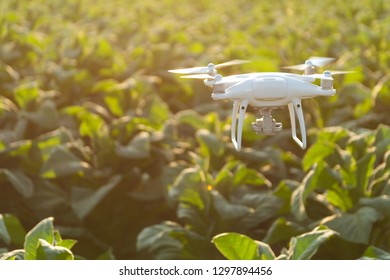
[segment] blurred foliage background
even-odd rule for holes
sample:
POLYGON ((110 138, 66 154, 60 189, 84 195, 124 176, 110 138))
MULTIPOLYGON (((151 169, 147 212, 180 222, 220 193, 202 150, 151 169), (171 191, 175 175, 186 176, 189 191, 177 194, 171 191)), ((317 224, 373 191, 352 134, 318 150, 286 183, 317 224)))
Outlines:
MULTIPOLYGON (((23 247, 28 253, 29 236, 25 233, 39 222, 50 230, 42 249, 64 243, 58 234, 79 242, 66 245, 66 259, 73 253, 76 258, 159 259, 217 259, 231 256, 238 235, 265 247, 269 258, 302 258, 296 253, 301 239, 310 237, 316 248, 303 257, 328 259, 389 258, 390 244, 390 117, 390 2, 382 0, 340 1, 275 1, 231 0, 196 1, 54 0, 8 0, 0 2, 0 212, 0 252, 5 259, 21 255, 12 251, 23 247), (250 124, 256 117, 254 110, 249 109, 243 134, 243 151, 236 152, 229 140, 231 104, 211 101, 210 90, 199 81, 182 80, 166 71, 170 69, 197 66, 237 59, 248 59, 254 62, 224 70, 223 75, 257 71, 279 71, 281 66, 303 63, 310 56, 325 56, 338 58, 329 68, 337 70, 355 70, 354 74, 335 77, 336 96, 328 98, 322 97, 303 101, 306 125, 309 130, 309 148, 303 152, 292 140, 287 109, 274 111, 274 117, 284 125, 284 131, 275 136, 258 136, 250 131, 250 124), (55 232, 46 217, 54 217, 55 232), (220 245, 227 240, 228 253, 220 245)), ((255 258, 266 258, 259 251, 255 258)))

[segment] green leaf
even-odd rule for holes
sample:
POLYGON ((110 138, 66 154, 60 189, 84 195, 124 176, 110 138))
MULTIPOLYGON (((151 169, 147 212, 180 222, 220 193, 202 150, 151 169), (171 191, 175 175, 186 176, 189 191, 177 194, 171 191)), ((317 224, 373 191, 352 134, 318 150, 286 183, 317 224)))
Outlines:
POLYGON ((265 176, 253 169, 248 168, 243 165, 239 165, 236 172, 234 174, 233 185, 238 186, 245 184, 256 186, 262 186, 264 185, 268 187, 271 187, 271 182, 265 178, 265 176))
POLYGON ((269 245, 260 241, 257 241, 258 245, 258 252, 257 252, 260 257, 261 260, 275 260, 276 258, 275 254, 272 249, 269 245))
POLYGON ((357 186, 361 189, 363 194, 364 193, 368 192, 368 183, 371 176, 373 172, 376 158, 375 153, 371 152, 373 153, 368 153, 363 156, 356 164, 356 180, 357 186))
POLYGON ((352 214, 348 213, 341 214, 332 216, 325 219, 321 222, 331 229, 339 233, 342 238, 348 241, 357 243, 368 244, 373 224, 380 218, 379 214, 373 207, 363 206, 356 212, 352 214))
POLYGON ((144 117, 150 120, 151 124, 153 124, 153 127, 157 129, 161 128, 161 127, 165 120, 169 119, 171 117, 171 113, 167 104, 157 95, 153 95, 146 103, 142 110, 143 116, 144 117))
POLYGON ((47 100, 43 100, 39 107, 37 111, 33 112, 25 112, 25 116, 34 123, 39 126, 46 130, 52 130, 57 128, 59 124, 59 114, 55 104, 53 100, 49 99, 45 99, 47 100))
POLYGON ((164 222, 164 223, 144 228, 137 237, 137 242, 136 244, 137 250, 141 251, 144 250, 154 254, 156 259, 178 259, 181 255, 183 248, 183 244, 178 240, 173 237, 173 232, 182 232, 183 228, 179 225, 173 222, 164 222))
POLYGON ((191 204, 185 203, 179 203, 176 213, 177 217, 185 223, 187 228, 193 231, 198 232, 206 232, 209 226, 207 222, 207 219, 205 219, 203 213, 198 210, 200 209, 195 207, 191 204))
POLYGON ((249 213, 241 218, 238 222, 241 227, 249 229, 269 220, 278 215, 281 208, 282 204, 279 198, 272 193, 273 192, 256 192, 252 193, 248 192, 243 193, 240 197, 233 197, 232 201, 236 204, 245 206, 249 208, 249 213))
POLYGON ((25 238, 24 248, 25 252, 24 258, 27 260, 35 260, 37 257, 37 250, 40 243, 40 238, 46 241, 50 244, 52 244, 54 240, 53 219, 54 218, 50 217, 45 219, 40 222, 31 230, 27 234, 25 238))
POLYGON ((104 98, 105 101, 110 110, 113 115, 119 117, 123 115, 124 114, 123 110, 121 106, 121 102, 118 96, 114 95, 106 95, 104 98))
POLYGON ((13 251, 2 254, 2 256, 0 253, 0 260, 24 260, 25 251, 22 249, 16 249, 18 250, 13 250, 13 251))
POLYGON ((81 219, 85 218, 101 201, 110 191, 118 185, 122 178, 119 174, 112 177, 105 185, 101 186, 95 191, 89 189, 78 187, 73 187, 71 195, 71 204, 72 208, 77 216, 81 219))
POLYGON ((208 129, 208 125, 206 121, 197 112, 193 110, 184 110, 179 112, 175 115, 175 117, 179 124, 186 124, 192 126, 195 130, 202 129, 208 129))
POLYGON ((363 255, 363 257, 371 259, 388 260, 390 260, 390 252, 387 252, 381 249, 371 245, 366 250, 363 255))
POLYGON ((18 218, 15 216, 11 214, 0 214, 0 237, 7 245, 14 244, 18 246, 23 246, 24 240, 26 233, 18 218))
POLYGON ((64 247, 70 250, 77 242, 76 240, 71 239, 67 239, 63 240, 61 236, 59 231, 58 230, 54 230, 54 245, 64 247))
POLYGON ((196 137, 198 141, 200 144, 200 153, 205 156, 208 157, 212 156, 221 157, 224 151, 224 146, 223 142, 218 139, 216 135, 205 129, 199 129, 196 133, 196 137))
POLYGON ((306 172, 307 171, 311 168, 311 166, 318 163, 322 161, 329 155, 333 153, 335 149, 334 145, 333 145, 329 143, 317 142, 309 148, 305 155, 303 159, 303 168, 306 172))
POLYGON ((116 143, 115 152, 121 157, 131 159, 143 159, 148 158, 150 157, 151 147, 151 137, 149 133, 148 132, 142 131, 137 134, 130 142, 130 143, 125 146, 121 145, 118 143, 116 143))
POLYGON ((266 235, 263 240, 265 242, 269 244, 273 244, 284 241, 288 240, 294 236, 296 236, 300 234, 304 231, 303 227, 299 226, 299 225, 292 222, 288 221, 284 218, 278 218, 278 219, 274 221, 268 230, 266 235))
POLYGON ((11 241, 11 238, 9 234, 2 214, 0 214, 0 240, 7 244, 5 245, 10 245, 11 241))
POLYGON ((48 159, 44 163, 41 170, 41 176, 47 179, 67 177, 76 174, 83 174, 86 170, 90 169, 90 165, 86 162, 81 160, 75 155, 69 151, 68 147, 61 145, 52 150, 48 159))
POLYGON ((384 153, 390 149, 390 127, 382 124, 380 125, 379 125, 376 132, 374 145, 377 158, 381 158, 384 153))
POLYGON ((55 246, 51 244, 47 241, 43 239, 39 239, 38 247, 36 251, 36 259, 39 260, 73 260, 74 258, 73 253, 68 249, 64 247, 60 246, 55 246))
POLYGON ((335 232, 324 227, 316 227, 313 231, 294 237, 290 240, 290 244, 288 254, 288 258, 294 260, 307 260, 311 258, 317 251, 320 246, 335 234, 335 232))
POLYGON ((39 96, 39 91, 38 84, 35 80, 34 82, 30 82, 22 84, 17 87, 14 92, 16 101, 21 108, 26 108, 29 103, 34 100, 37 100, 39 96))
POLYGON ((112 248, 110 248, 108 249, 97 257, 96 259, 99 260, 114 260, 116 259, 114 253, 113 255, 113 251, 112 248))
POLYGON ((188 168, 181 171, 181 172, 174 182, 168 193, 171 203, 184 202, 196 206, 201 210, 208 211, 210 203, 210 195, 206 185, 204 175, 199 168, 188 168))
POLYGON ((20 193, 24 198, 29 198, 33 195, 34 189, 33 181, 20 170, 18 170, 0 169, 0 174, 3 174, 8 181, 12 184, 16 191, 20 193))
POLYGON ((390 216, 390 196, 388 195, 384 195, 380 196, 372 198, 363 198, 365 197, 360 198, 359 203, 364 206, 368 206, 374 208, 384 216, 390 216))
POLYGON ((236 219, 246 215, 254 212, 254 209, 252 208, 247 207, 243 205, 230 203, 218 192, 214 190, 210 191, 211 195, 212 195, 215 209, 221 218, 221 219, 225 220, 232 219, 236 219))
POLYGON ((248 236, 236 233, 223 233, 214 237, 212 241, 220 252, 229 260, 250 260, 271 259, 275 259, 275 255, 270 247, 266 244, 262 242, 254 240, 249 237, 248 236))

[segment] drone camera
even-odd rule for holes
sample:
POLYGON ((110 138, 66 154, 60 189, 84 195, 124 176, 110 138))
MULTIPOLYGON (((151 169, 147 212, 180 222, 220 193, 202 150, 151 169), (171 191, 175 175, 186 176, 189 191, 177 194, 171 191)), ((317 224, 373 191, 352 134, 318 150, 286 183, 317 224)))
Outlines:
POLYGON ((280 122, 276 122, 276 120, 272 118, 271 113, 270 115, 270 110, 261 110, 262 117, 258 119, 257 118, 255 122, 252 122, 252 131, 253 131, 257 134, 274 135, 281 131, 282 129, 282 123, 280 122))

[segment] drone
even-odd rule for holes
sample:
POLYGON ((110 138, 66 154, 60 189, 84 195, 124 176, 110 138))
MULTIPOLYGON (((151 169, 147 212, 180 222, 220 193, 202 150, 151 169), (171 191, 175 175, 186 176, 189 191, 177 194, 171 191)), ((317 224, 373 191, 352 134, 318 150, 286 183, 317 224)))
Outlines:
POLYGON ((228 100, 233 101, 231 132, 231 139, 234 146, 237 151, 241 151, 242 132, 245 114, 248 104, 259 111, 261 117, 252 122, 252 130, 257 134, 274 135, 282 130, 282 123, 275 120, 271 114, 272 110, 277 109, 281 107, 288 106, 291 123, 292 139, 297 143, 300 148, 305 149, 307 145, 306 136, 306 131, 301 100, 321 96, 332 96, 337 92, 333 87, 333 80, 332 75, 349 73, 352 71, 331 71, 327 70, 320 74, 316 74, 316 68, 325 66, 335 60, 334 58, 313 56, 306 60, 304 64, 282 67, 286 69, 303 71, 303 74, 297 74, 286 72, 264 72, 233 75, 224 77, 216 72, 220 68, 251 62, 247 60, 234 60, 219 64, 210 63, 206 66, 169 70, 172 73, 183 74, 182 78, 204 79, 204 85, 214 89, 210 97, 214 100, 228 100), (296 119, 298 120, 301 137, 301 139, 298 138, 297 133, 296 119), (320 79, 320 85, 312 84, 318 79, 320 79))

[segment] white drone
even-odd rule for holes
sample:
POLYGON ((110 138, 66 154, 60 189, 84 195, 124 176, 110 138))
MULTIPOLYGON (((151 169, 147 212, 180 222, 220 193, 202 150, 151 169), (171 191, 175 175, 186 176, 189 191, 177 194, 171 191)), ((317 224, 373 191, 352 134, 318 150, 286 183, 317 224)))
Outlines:
POLYGON ((303 64, 284 67, 284 68, 304 71, 303 75, 281 72, 269 72, 242 74, 223 77, 216 70, 225 67, 250 62, 245 60, 234 60, 224 63, 215 65, 211 63, 204 67, 196 67, 181 69, 169 70, 169 72, 181 74, 186 74, 181 78, 187 78, 204 79, 204 85, 214 88, 211 96, 213 100, 233 100, 231 132, 231 139, 237 151, 241 149, 242 132, 245 114, 248 105, 252 106, 259 111, 261 117, 252 123, 252 130, 258 134, 273 135, 282 130, 282 124, 276 121, 272 118, 271 111, 283 106, 288 105, 290 115, 292 132, 292 138, 302 149, 306 149, 306 131, 302 107, 301 100, 318 96, 332 96, 337 92, 333 87, 333 74, 344 74, 348 71, 326 71, 321 74, 315 74, 316 67, 321 67, 333 61, 335 58, 321 57, 311 57, 303 64), (296 120, 295 113, 298 118, 301 136, 301 140, 297 137, 296 126, 296 120), (320 86, 313 84, 316 79, 321 79, 320 86), (237 122, 238 117, 238 131, 236 128, 237 122))

